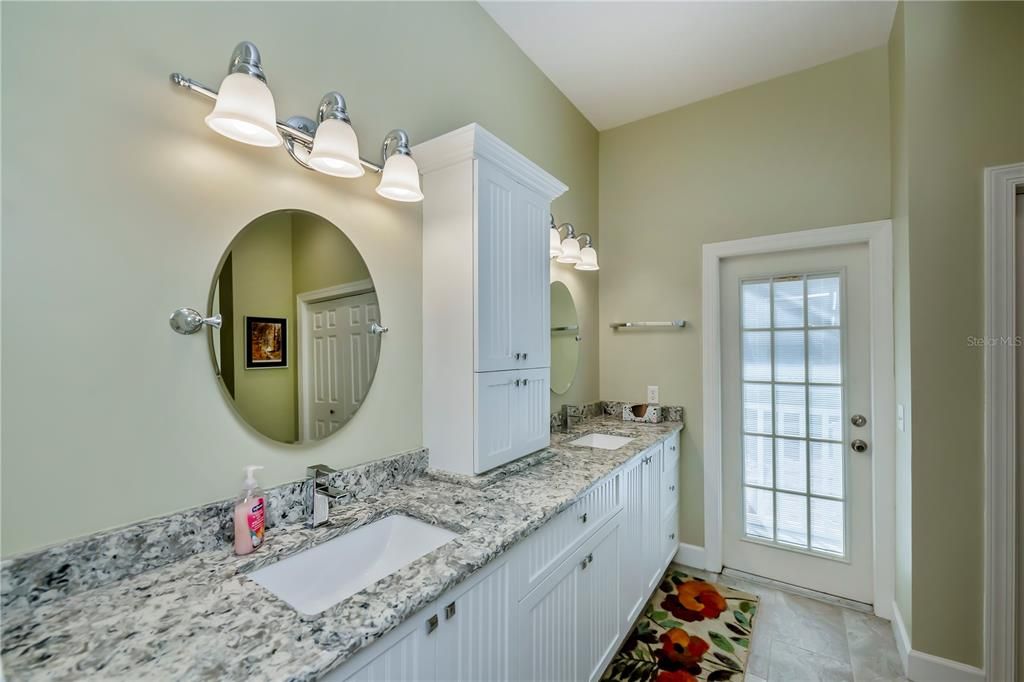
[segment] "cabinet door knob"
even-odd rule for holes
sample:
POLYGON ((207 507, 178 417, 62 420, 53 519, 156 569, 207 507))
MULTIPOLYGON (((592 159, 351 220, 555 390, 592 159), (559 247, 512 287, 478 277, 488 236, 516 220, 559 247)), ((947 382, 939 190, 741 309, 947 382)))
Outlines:
POLYGON ((588 515, 586 512, 581 515, 580 516, 579 518, 582 523, 586 524, 588 519, 588 515))
POLYGON ((445 614, 446 620, 451 618, 455 615, 456 611, 456 606, 455 602, 453 602, 448 604, 445 608, 445 614))
POLYGON ((675 491, 676 487, 675 485, 671 485, 670 487, 669 485, 669 491, 671 492, 675 491))
POLYGON ((437 614, 433 615, 427 620, 426 625, 427 634, 431 633, 437 629, 439 621, 437 614))
POLYGON ((522 385, 525 386, 527 385, 528 381, 528 379, 523 379, 522 381, 522 385))
POLYGON ((513 354, 514 359, 519 360, 521 356, 521 354, 517 352, 513 354))
POLYGON ((669 536, 670 539, 674 540, 676 536, 676 535, 674 532, 669 535, 669 536))
POLYGON ((527 359, 528 355, 529 354, 525 353, 526 352, 522 353, 522 359, 525 360, 527 359))
POLYGON ((519 386, 520 385, 520 381, 519 379, 515 379, 513 383, 514 383, 515 386, 519 386))

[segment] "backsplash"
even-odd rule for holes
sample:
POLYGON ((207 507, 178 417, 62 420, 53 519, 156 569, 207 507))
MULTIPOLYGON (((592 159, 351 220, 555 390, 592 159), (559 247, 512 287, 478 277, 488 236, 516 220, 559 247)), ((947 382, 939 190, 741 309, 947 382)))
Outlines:
MULTIPOLYGON (((233 538, 232 512, 234 499, 217 502, 71 541, 4 561, 0 566, 0 607, 5 608, 23 602, 34 604, 66 596, 151 570, 201 552, 229 548, 233 538)), ((383 489, 403 484, 421 475, 427 469, 428 455, 424 448, 336 472, 331 475, 331 485, 352 492, 356 499, 375 494, 383 489)), ((309 481, 301 480, 266 489, 267 511, 267 528, 304 522, 309 481)))
MULTIPOLYGON (((623 406, 631 403, 616 401, 599 401, 580 406, 568 405, 569 412, 572 417, 589 418, 605 415, 621 419, 623 406)), ((661 408, 664 421, 683 422, 685 414, 682 406, 674 406, 662 405, 661 408)), ((563 428, 563 414, 560 410, 550 415, 550 428, 553 432, 563 428)))

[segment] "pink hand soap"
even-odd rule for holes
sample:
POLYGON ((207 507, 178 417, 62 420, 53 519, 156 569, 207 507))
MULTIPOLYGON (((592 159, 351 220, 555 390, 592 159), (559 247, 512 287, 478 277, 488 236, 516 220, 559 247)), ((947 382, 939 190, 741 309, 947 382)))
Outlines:
POLYGON ((258 487, 254 472, 263 469, 263 466, 250 465, 245 468, 246 475, 243 490, 234 508, 234 546, 236 555, 247 555, 263 544, 265 525, 265 501, 263 493, 258 487))

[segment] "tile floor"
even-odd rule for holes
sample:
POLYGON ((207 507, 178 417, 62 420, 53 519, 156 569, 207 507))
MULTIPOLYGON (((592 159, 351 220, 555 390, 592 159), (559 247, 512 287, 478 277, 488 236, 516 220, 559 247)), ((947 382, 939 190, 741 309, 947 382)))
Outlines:
POLYGON ((686 568, 687 572, 710 581, 723 583, 760 596, 759 612, 755 622, 745 682, 906 682, 891 627, 889 622, 869 614, 786 592, 732 576, 715 576, 696 569, 686 568))

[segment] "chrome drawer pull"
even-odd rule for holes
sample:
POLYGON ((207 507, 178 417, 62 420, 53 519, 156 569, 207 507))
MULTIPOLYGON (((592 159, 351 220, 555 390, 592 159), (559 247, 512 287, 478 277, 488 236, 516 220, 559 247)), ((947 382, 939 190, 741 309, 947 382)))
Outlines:
POLYGON ((431 633, 437 629, 439 620, 437 615, 435 614, 428 619, 426 624, 427 634, 431 633))
POLYGON ((445 607, 445 614, 446 620, 451 618, 455 615, 456 611, 456 605, 454 601, 445 607))

